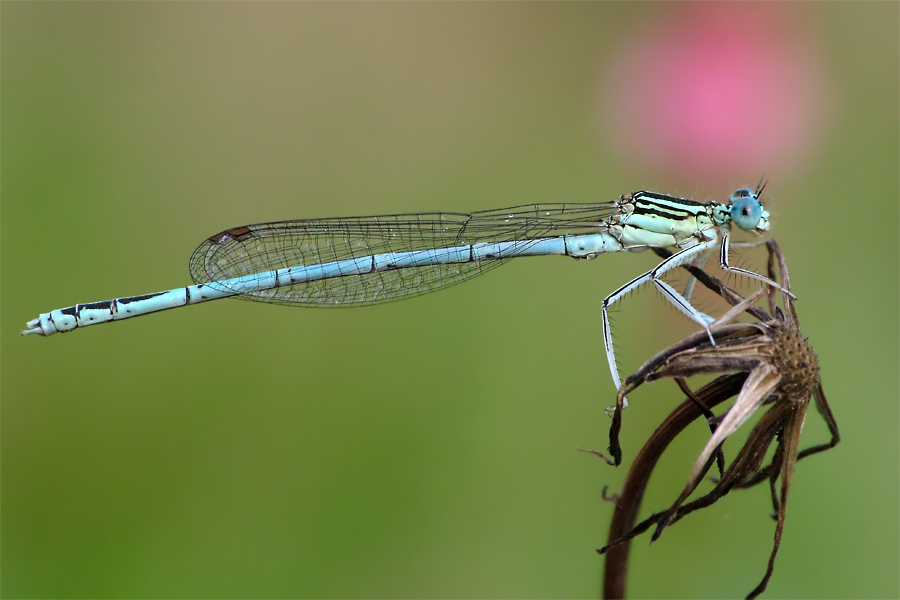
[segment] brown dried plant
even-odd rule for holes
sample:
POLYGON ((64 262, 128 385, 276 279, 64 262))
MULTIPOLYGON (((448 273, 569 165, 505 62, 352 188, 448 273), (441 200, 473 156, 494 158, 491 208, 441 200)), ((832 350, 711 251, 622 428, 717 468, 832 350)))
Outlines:
MULTIPOLYGON (((621 428, 623 398, 645 382, 672 377, 688 398, 668 416, 643 447, 630 470, 621 493, 612 498, 616 505, 607 545, 597 551, 607 554, 604 598, 624 598, 630 539, 656 525, 651 541, 658 539, 665 527, 698 509, 711 505, 731 491, 769 481, 776 523, 773 546, 763 580, 746 597, 754 598, 764 591, 772 574, 784 526, 786 505, 796 461, 835 446, 840 440, 838 428, 823 391, 817 356, 802 333, 791 296, 781 293, 784 310, 776 305, 777 289, 764 289, 746 299, 697 267, 687 267, 692 275, 735 307, 709 328, 717 344, 712 346, 706 331, 695 333, 653 357, 623 382, 619 391, 610 436, 611 463, 618 465, 623 457, 618 437, 621 428), (672 506, 635 525, 640 504, 654 466, 669 443, 692 422, 703 416, 709 421, 712 436, 698 457, 685 487, 672 506), (809 403, 813 399, 830 432, 831 441, 799 451, 799 440, 809 403), (721 444, 762 406, 770 406, 756 424, 734 459, 726 466, 721 444), (716 460, 721 474, 712 491, 685 504, 716 460), (697 374, 716 374, 718 378, 694 393, 685 380, 697 374), (736 401, 723 417, 715 417, 712 408, 736 395, 736 401), (768 293, 769 313, 753 305, 764 293, 768 293), (744 311, 756 319, 750 323, 733 322, 744 311), (777 443, 771 463, 762 467, 771 444, 777 443)), ((779 277, 783 287, 790 291, 790 281, 783 255, 774 241, 767 241, 769 278, 779 277)))

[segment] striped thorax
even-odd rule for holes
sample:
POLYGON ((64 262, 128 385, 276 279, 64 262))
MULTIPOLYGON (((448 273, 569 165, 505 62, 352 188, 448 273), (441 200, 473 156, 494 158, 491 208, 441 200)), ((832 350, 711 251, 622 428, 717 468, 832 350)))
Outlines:
POLYGON ((650 247, 672 247, 689 248, 701 242, 716 240, 719 232, 726 233, 733 222, 743 229, 757 233, 768 231, 768 213, 762 209, 756 198, 756 192, 747 188, 742 188, 733 193, 728 204, 715 202, 701 203, 668 195, 645 191, 621 195, 620 213, 611 217, 609 223, 610 233, 622 243, 624 249, 632 251, 642 251, 650 247))

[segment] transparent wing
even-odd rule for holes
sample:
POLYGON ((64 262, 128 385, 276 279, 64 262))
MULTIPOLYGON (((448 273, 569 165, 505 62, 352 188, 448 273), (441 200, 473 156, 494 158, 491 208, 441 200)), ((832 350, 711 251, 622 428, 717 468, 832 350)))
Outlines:
MULTIPOLYGON (((190 263, 191 276, 197 284, 207 284, 292 267, 308 266, 387 253, 465 246, 477 243, 528 240, 571 234, 595 233, 606 226, 608 216, 619 209, 617 203, 602 204, 552 204, 530 205, 470 213, 435 213, 299 220, 256 224, 231 229, 206 239, 193 253, 190 263)), ((428 265, 337 277, 250 292, 235 289, 241 299, 306 306, 355 306, 393 301, 434 291, 466 280, 502 264, 509 258, 453 264, 428 265)))

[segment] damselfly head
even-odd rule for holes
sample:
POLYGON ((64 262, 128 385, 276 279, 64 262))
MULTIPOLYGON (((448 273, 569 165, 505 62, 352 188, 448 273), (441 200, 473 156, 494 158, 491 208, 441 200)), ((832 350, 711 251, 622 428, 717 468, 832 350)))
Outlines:
POLYGON ((768 220, 769 214, 762 207, 758 200, 758 192, 749 188, 739 188, 729 197, 729 208, 731 219, 738 227, 746 231, 763 232, 768 230, 769 226, 768 220))

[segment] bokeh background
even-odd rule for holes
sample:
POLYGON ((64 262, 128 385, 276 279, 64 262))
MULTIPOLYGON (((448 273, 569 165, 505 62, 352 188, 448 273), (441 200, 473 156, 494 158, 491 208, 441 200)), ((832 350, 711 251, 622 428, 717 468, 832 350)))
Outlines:
MULTIPOLYGON (((764 198, 790 266, 803 327, 820 355, 825 386, 844 438, 835 450, 801 462, 794 478, 784 539, 768 597, 897 598, 900 538, 898 484, 898 211, 900 207, 900 41, 897 3, 707 4, 2 3, 2 595, 16 597, 596 597, 604 561, 593 552, 604 541, 613 506, 600 500, 604 484, 616 490, 625 475, 574 447, 605 447, 612 390, 602 350, 599 305, 603 296, 655 263, 650 255, 618 255, 587 262, 544 257, 517 261, 465 285, 405 302, 355 310, 305 310, 225 300, 45 339, 16 337, 26 320, 57 307, 186 285, 188 259, 197 243, 226 227, 277 219, 441 210, 464 211, 547 201, 597 202, 645 188, 709 201, 768 176, 764 198)), ((764 570, 774 530, 766 488, 737 493, 672 527, 651 547, 643 537, 634 544, 629 591, 633 597, 739 597, 753 589, 764 570)), ((642 292, 615 316, 624 365, 630 368, 693 328, 651 292, 642 292)), ((625 425, 625 461, 680 398, 674 385, 661 382, 634 394, 625 425)), ((650 489, 645 509, 661 509, 675 498, 705 437, 700 425, 671 449, 650 489)), ((803 433, 806 445, 828 438, 817 416, 811 416, 803 433)))

